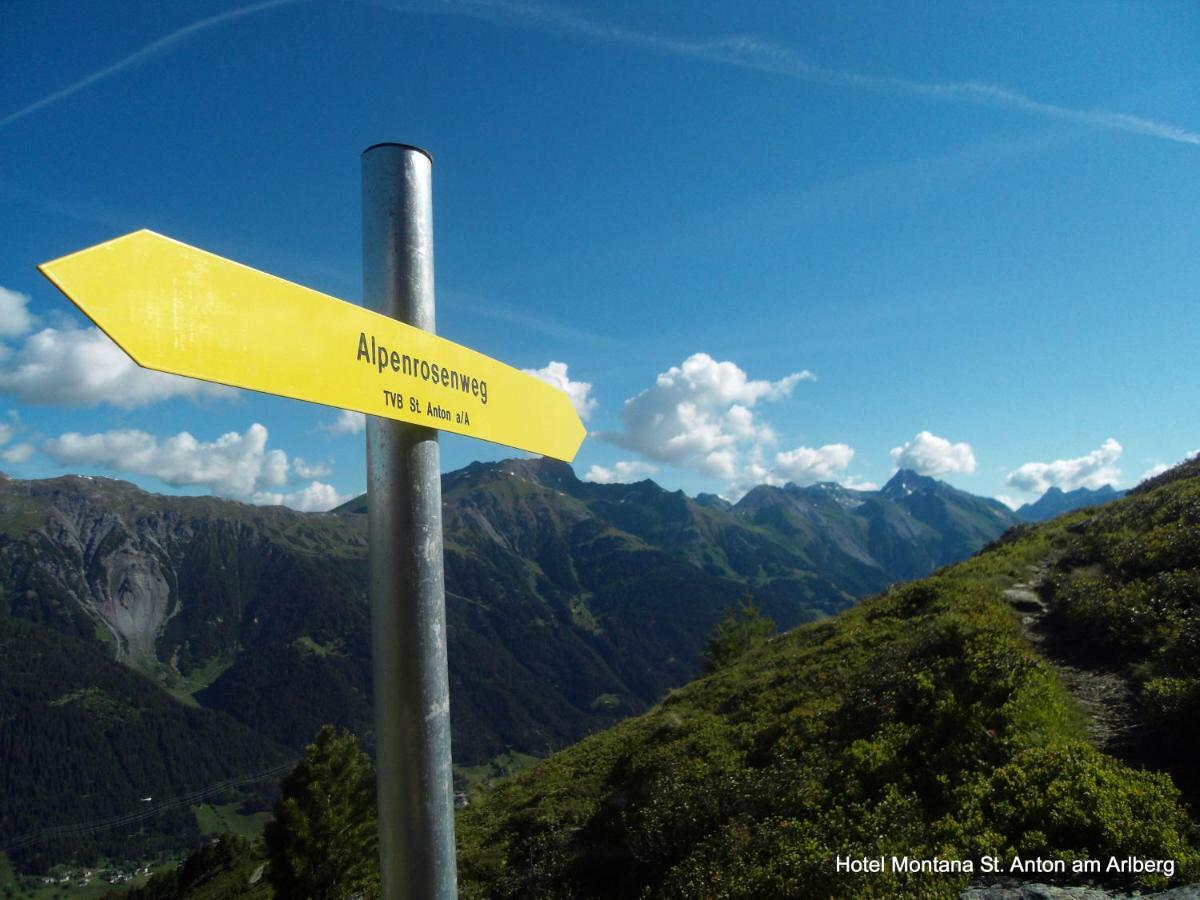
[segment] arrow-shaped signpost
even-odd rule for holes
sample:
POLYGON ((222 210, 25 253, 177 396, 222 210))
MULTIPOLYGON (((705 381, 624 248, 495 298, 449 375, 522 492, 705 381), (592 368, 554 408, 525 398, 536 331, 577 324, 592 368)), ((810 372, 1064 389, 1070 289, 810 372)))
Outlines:
POLYGON ((132 233, 39 266, 42 272, 139 365, 151 369, 367 413, 367 462, 378 804, 383 897, 452 899, 457 896, 445 621, 438 430, 446 430, 569 461, 586 434, 566 394, 525 373, 435 335, 430 157, 423 150, 403 144, 378 144, 363 152, 364 309, 147 231, 132 233))

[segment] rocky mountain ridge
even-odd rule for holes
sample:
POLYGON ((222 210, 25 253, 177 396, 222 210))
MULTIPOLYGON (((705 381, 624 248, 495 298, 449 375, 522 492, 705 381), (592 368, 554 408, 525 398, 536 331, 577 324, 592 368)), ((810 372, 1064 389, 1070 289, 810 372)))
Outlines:
POLYGON ((1095 489, 1081 487, 1067 492, 1055 486, 1049 487, 1044 494, 1035 501, 1023 505, 1016 510, 1017 517, 1023 521, 1033 523, 1045 521, 1074 510, 1104 504, 1125 496, 1126 491, 1118 491, 1107 484, 1095 489))

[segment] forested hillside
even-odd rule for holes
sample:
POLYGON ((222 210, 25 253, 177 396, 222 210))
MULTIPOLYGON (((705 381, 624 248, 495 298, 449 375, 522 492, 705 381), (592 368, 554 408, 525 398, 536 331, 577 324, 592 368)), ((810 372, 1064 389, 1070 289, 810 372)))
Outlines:
POLYGON ((74 858, 86 861, 101 853, 118 860, 143 858, 163 850, 194 844, 201 836, 189 803, 163 808, 162 803, 227 780, 272 770, 277 774, 290 757, 281 748, 222 713, 180 704, 138 674, 108 658, 99 645, 62 635, 40 625, 0 616, 0 848, 21 865, 33 867, 74 858), (127 817, 124 826, 90 829, 77 826, 127 817), (141 819, 149 810, 159 814, 141 819))

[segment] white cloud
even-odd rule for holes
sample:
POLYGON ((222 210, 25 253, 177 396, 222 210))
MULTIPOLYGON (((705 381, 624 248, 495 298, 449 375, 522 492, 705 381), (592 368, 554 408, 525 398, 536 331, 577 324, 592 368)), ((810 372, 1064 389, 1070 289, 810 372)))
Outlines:
POLYGON ((1097 489, 1106 484, 1116 486, 1120 478, 1120 471, 1115 465, 1123 450, 1121 444, 1110 437, 1097 449, 1081 457, 1047 463, 1030 462, 1021 466, 1006 477, 1006 483, 1023 491, 1042 495, 1051 485, 1067 491, 1083 487, 1097 489))
POLYGON ((197 485, 209 487, 220 494, 244 498, 264 488, 285 486, 289 475, 288 458, 282 450, 267 450, 268 431, 256 422, 243 435, 232 431, 211 442, 200 442, 189 433, 183 432, 161 441, 153 435, 138 430, 117 430, 87 435, 71 432, 48 441, 40 449, 64 466, 88 465, 157 478, 173 486, 197 485))
MULTIPOLYGON (((802 485, 836 480, 853 458, 855 450, 843 443, 830 443, 815 449, 803 446, 769 455, 766 449, 778 443, 776 432, 755 410, 760 401, 778 401, 790 396, 798 382, 816 380, 813 374, 805 369, 775 381, 750 379, 745 371, 731 361, 718 361, 704 353, 697 353, 657 376, 655 384, 626 401, 621 411, 622 432, 603 435, 606 439, 661 463, 693 470, 728 483, 722 496, 735 499, 757 484, 782 485, 789 481, 802 485)), ((596 465, 589 473, 590 480, 617 479, 618 474, 596 465)), ((874 489, 849 478, 848 486, 860 489, 874 489)))
POLYGON ((351 497, 339 494, 331 485, 315 481, 305 488, 291 493, 271 492, 256 492, 249 498, 252 503, 259 505, 282 505, 301 511, 327 511, 347 501, 351 497))
POLYGON ((1159 463, 1144 472, 1138 479, 1139 482, 1155 477, 1169 470, 1171 466, 1167 464, 1159 463))
POLYGON ((11 394, 28 403, 57 405, 86 406, 107 403, 125 410, 176 397, 233 396, 234 389, 197 380, 144 369, 138 366, 98 328, 46 328, 29 336, 17 350, 0 361, 0 391, 11 394))
POLYGON ((366 418, 363 413, 347 410, 342 410, 333 422, 325 423, 321 426, 324 430, 337 434, 359 434, 365 430, 366 418))
POLYGON ((11 447, 0 453, 0 460, 13 464, 21 464, 27 462, 35 452, 35 448, 30 443, 21 443, 11 447))
MULTIPOLYGON (((1155 477, 1167 471, 1177 464, 1168 464, 1158 463, 1147 470, 1140 476, 1139 482, 1155 477)), ((1200 449, 1196 449, 1186 454, 1180 462, 1182 463, 1200 456, 1200 449)))
POLYGON ((1011 510, 1015 511, 1026 503, 1025 501, 1007 496, 1009 495, 998 494, 994 498, 1002 503, 1011 510))
POLYGON ((305 460, 299 457, 294 457, 291 463, 292 471, 298 478, 305 479, 317 479, 327 477, 332 474, 332 468, 327 465, 319 464, 311 465, 305 462, 305 460))
POLYGON ((597 406, 597 401, 589 396, 592 387, 592 383, 573 381, 569 378, 567 363, 550 361, 547 366, 539 370, 528 369, 522 370, 527 374, 533 375, 546 383, 567 393, 576 412, 582 421, 587 421, 597 406))
POLYGON ((33 329, 35 322, 35 318, 29 311, 27 307, 30 298, 26 295, 0 286, 0 338, 22 337, 33 329))
POLYGON ((611 468, 593 464, 585 475, 583 480, 602 484, 619 483, 629 483, 640 480, 657 472, 658 468, 651 464, 642 461, 632 460, 617 461, 611 468))
POLYGON ((845 478, 841 481, 841 485, 847 489, 861 491, 874 491, 879 490, 879 484, 862 479, 858 476, 852 475, 845 478))
MULTIPOLYGON (((12 464, 21 464, 27 462, 35 452, 36 448, 30 443, 25 442, 9 447, 0 453, 0 461, 12 464)), ((6 445, 18 434, 25 430, 21 422, 18 410, 8 410, 8 422, 0 422, 0 446, 6 445)))
POLYGON ((849 465, 854 455, 854 450, 845 443, 826 445, 816 449, 805 447, 798 447, 793 450, 777 453, 774 459, 774 476, 803 486, 825 481, 834 481, 838 473, 849 465))
POLYGON ((699 470, 705 474, 726 478, 735 477, 744 452, 758 445, 775 443, 776 437, 770 426, 758 420, 752 409, 760 400, 777 400, 789 395, 798 381, 815 379, 809 371, 797 372, 777 381, 751 380, 733 361, 718 362, 706 353, 695 353, 679 365, 657 376, 656 384, 626 401, 620 413, 624 431, 608 436, 613 442, 660 462, 699 470))
POLYGON ((973 473, 976 468, 976 461, 971 446, 966 442, 953 444, 947 439, 937 436, 926 430, 919 432, 912 440, 890 450, 890 454, 893 464, 899 469, 909 469, 921 475, 931 476, 952 473, 973 473))

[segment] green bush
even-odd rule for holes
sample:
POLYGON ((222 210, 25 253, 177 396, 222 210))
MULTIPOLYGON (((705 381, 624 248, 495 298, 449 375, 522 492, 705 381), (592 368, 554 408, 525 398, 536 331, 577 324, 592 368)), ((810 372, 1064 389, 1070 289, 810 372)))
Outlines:
POLYGON ((711 673, 727 666, 753 648, 763 643, 776 629, 775 622, 763 614, 763 610, 746 597, 737 610, 728 610, 707 639, 703 648, 704 672, 711 673))
MULTIPOLYGON (((1000 842, 992 852, 1008 858, 1015 854, 1067 859, 1081 858, 1136 857, 1175 860, 1179 882, 1200 878, 1200 856, 1192 840, 1194 827, 1181 803, 1178 791, 1167 775, 1130 769, 1086 744, 1076 742, 1024 750, 1005 765, 963 787, 958 794, 965 821, 983 821, 1000 842)), ((1119 879, 1132 887, 1162 889, 1167 883, 1160 875, 1130 876, 1119 879)), ((971 833, 961 835, 963 842, 972 840, 971 833)))

